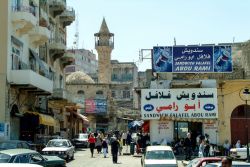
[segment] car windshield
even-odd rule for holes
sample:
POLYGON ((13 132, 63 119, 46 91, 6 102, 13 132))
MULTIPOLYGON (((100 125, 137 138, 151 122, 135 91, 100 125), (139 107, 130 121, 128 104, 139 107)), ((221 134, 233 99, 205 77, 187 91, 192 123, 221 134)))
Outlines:
POLYGON ((47 147, 67 147, 68 146, 66 141, 49 141, 47 145, 47 147))
POLYGON ((88 135, 86 134, 80 134, 79 137, 79 139, 88 139, 88 135))
POLYGON ((154 150, 152 151, 147 151, 146 155, 146 159, 150 159, 163 160, 170 159, 174 159, 174 156, 172 151, 164 150, 154 150))
POLYGON ((0 163, 7 163, 11 157, 11 156, 6 154, 0 153, 0 163))
POLYGON ((12 149, 17 148, 17 144, 16 143, 4 142, 0 142, 0 149, 12 149))

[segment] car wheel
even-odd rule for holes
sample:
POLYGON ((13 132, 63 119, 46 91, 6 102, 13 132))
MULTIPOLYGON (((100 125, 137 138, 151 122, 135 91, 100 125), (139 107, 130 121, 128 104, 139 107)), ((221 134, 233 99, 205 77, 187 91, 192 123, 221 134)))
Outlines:
POLYGON ((72 160, 74 160, 74 154, 73 152, 71 159, 72 160))
POLYGON ((69 162, 70 158, 69 154, 68 156, 67 154, 66 161, 67 162, 69 162))

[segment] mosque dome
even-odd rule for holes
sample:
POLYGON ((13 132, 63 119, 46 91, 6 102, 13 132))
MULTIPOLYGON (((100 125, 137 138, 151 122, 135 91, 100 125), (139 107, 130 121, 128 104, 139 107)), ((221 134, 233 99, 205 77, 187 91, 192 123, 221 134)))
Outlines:
POLYGON ((72 73, 66 77, 66 84, 82 84, 91 83, 95 83, 93 79, 88 75, 85 73, 81 71, 77 71, 72 73))

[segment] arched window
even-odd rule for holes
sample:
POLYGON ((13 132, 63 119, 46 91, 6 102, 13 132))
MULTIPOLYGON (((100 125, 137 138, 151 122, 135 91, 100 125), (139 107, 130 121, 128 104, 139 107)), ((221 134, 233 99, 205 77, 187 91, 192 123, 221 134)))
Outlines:
POLYGON ((82 90, 80 90, 76 93, 79 95, 84 95, 86 93, 82 90))
POLYGON ((103 91, 99 90, 96 92, 96 95, 103 95, 103 91))

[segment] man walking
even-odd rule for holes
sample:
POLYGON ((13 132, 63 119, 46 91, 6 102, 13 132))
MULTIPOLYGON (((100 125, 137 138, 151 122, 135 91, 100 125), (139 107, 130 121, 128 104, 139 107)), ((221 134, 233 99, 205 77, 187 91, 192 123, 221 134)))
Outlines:
POLYGON ((187 138, 186 138, 184 143, 186 156, 185 159, 186 160, 191 160, 192 151, 192 147, 191 134, 189 133, 187 133, 187 138))
POLYGON ((115 139, 112 140, 111 147, 112 159, 114 164, 116 164, 118 159, 119 144, 119 143, 116 137, 112 137, 115 139))

